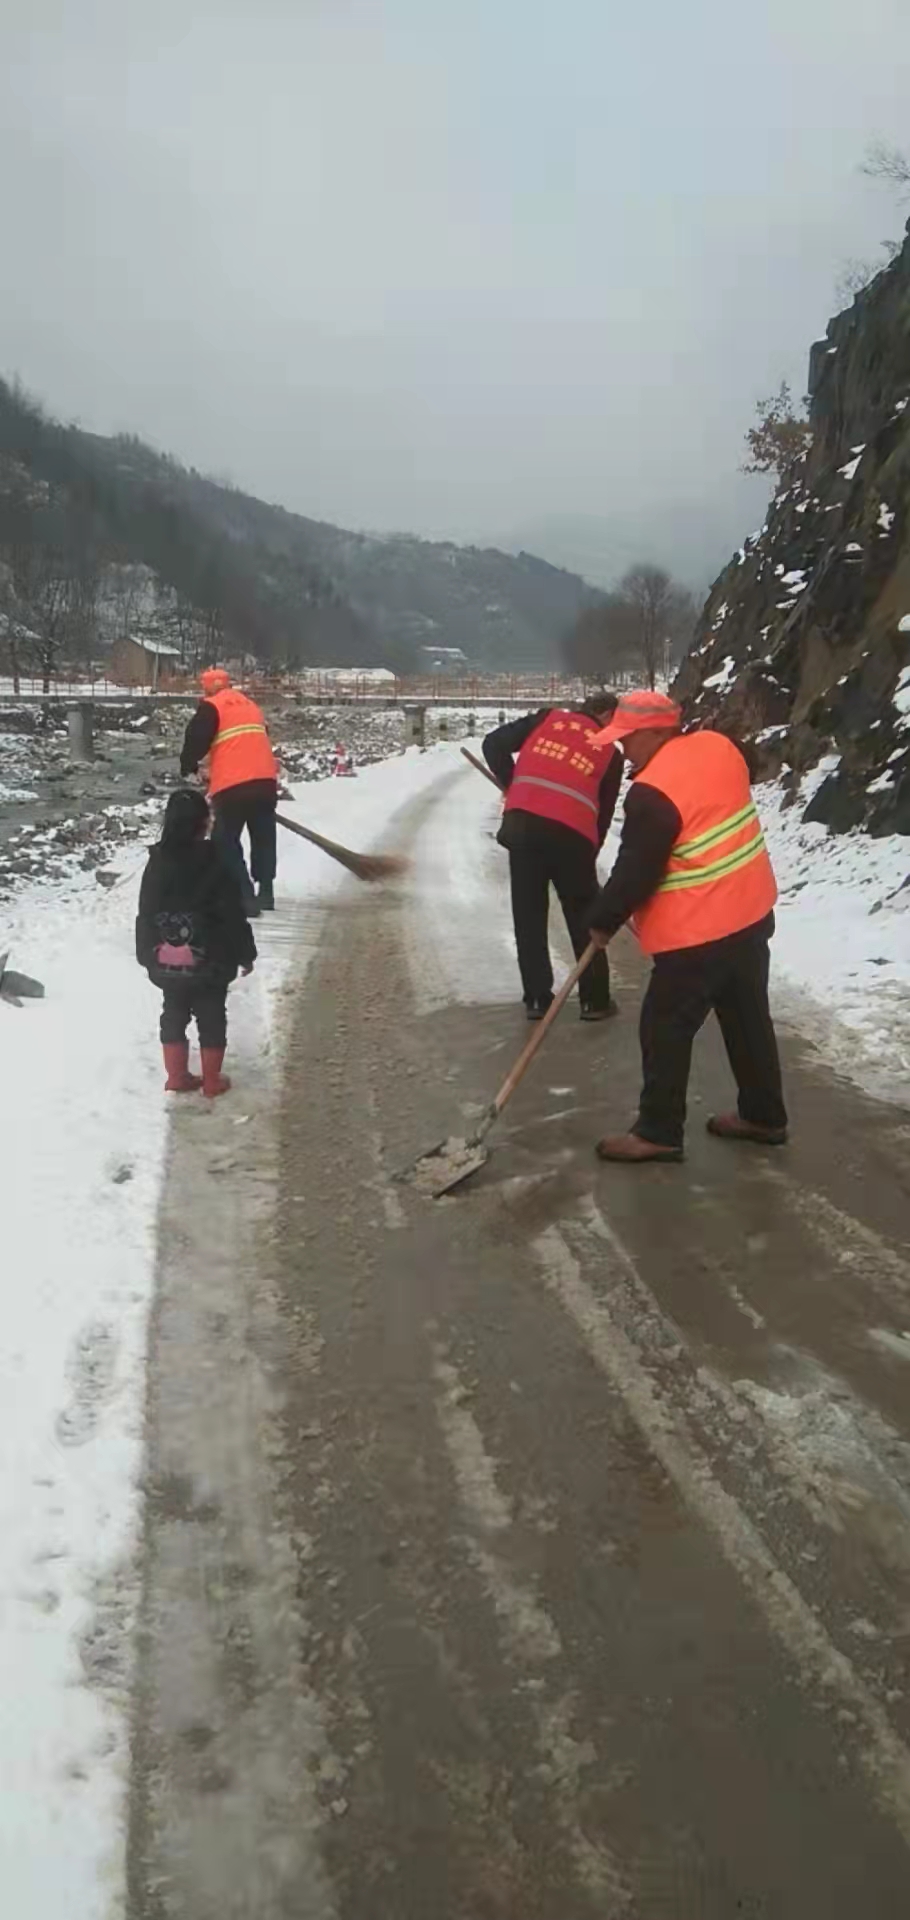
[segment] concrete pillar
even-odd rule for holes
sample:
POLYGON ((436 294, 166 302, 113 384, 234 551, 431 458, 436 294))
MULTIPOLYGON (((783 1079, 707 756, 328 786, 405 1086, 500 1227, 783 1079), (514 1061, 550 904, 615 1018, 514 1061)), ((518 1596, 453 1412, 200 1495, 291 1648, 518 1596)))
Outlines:
POLYGON ((422 705, 416 705, 407 709, 408 731, 409 743, 417 746, 423 751, 426 747, 426 707, 422 705))
POLYGON ((94 758, 93 725, 93 708, 90 703, 84 702, 69 708, 67 715, 70 759, 75 762, 91 762, 94 758))

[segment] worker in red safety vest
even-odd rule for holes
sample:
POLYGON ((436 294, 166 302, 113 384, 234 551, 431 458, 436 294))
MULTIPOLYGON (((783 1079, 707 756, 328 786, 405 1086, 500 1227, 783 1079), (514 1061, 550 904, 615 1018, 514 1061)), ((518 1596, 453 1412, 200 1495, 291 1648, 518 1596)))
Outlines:
MULTIPOLYGON (((596 746, 597 734, 617 704, 615 694, 595 695, 580 712, 560 707, 544 709, 499 726, 483 740, 485 761, 505 791, 504 811, 498 839, 509 853, 514 931, 527 1018, 540 1020, 553 1000, 553 972, 548 940, 549 893, 554 885, 577 959, 589 942, 588 920, 598 893, 596 861, 613 816, 622 776, 622 755, 614 745, 596 746)), ((601 952, 586 970, 579 985, 582 1020, 601 1020, 615 1013, 606 954, 601 952)))
POLYGON ((235 688, 226 669, 209 668, 199 677, 203 698, 186 730, 179 766, 184 778, 196 772, 202 759, 208 758, 208 793, 214 812, 213 842, 218 844, 241 885, 246 916, 257 917, 261 910, 273 910, 277 852, 276 814, 279 772, 262 711, 241 689, 235 688), (249 832, 252 882, 246 865, 241 838, 244 828, 249 832))
POLYGON ((681 1160, 693 1039, 713 1009, 717 1017, 739 1094, 737 1111, 709 1118, 708 1131, 725 1139, 780 1145, 788 1138, 778 1050, 768 1001, 769 955, 777 887, 752 794, 746 760, 731 740, 711 729, 682 734, 680 710, 665 694, 643 691, 623 695, 598 745, 621 744, 632 775, 617 860, 591 915, 591 933, 602 948, 627 921, 654 964, 641 1015, 643 1078, 638 1117, 629 1133, 603 1138, 596 1149, 602 1159, 624 1163, 681 1160))

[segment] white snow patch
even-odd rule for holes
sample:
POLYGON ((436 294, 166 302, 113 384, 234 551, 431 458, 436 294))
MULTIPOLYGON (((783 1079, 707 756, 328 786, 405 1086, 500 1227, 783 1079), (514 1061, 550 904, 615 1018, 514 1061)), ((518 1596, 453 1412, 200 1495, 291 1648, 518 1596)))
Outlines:
MULTIPOLYGON (((755 795, 781 893, 773 952, 774 975, 786 985, 782 1000, 787 1015, 819 1042, 837 1067, 879 1092, 905 1099, 910 1055, 910 891, 898 892, 910 874, 910 839, 900 834, 874 838, 860 831, 834 836, 821 824, 802 824, 800 815, 820 780, 806 777, 796 806, 786 806, 783 789, 775 783, 756 786, 755 795)), ((813 773, 823 777, 839 763, 832 754, 813 773)))
POLYGON ((727 686, 736 673, 736 666, 733 656, 728 656, 724 661, 720 669, 713 675, 704 680, 703 689, 719 689, 727 686))
POLYGON ((846 480, 850 481, 854 478, 859 466, 862 455, 860 450, 856 457, 837 470, 846 480))
POLYGON ((808 772, 803 776, 800 787, 800 811, 808 805, 827 778, 837 770, 841 762, 841 755, 832 753, 825 756, 808 772))
POLYGON ((910 715, 910 665, 907 665, 900 673, 894 695, 892 697, 892 703, 900 715, 905 716, 910 715))
MULTIPOLYGON (((159 996, 135 961, 133 926, 144 851, 131 849, 121 885, 102 894, 90 874, 30 885, 4 913, 0 951, 10 946, 10 966, 44 981, 47 998, 16 1009, 0 1002, 2 1223, 6 1281, 0 1371, 0 1657, 4 1702, 0 1743, 0 1845, 6 1905, 16 1920, 71 1913, 75 1920, 109 1920, 123 1909, 131 1623, 135 1612, 147 1320, 153 1292, 156 1212, 168 1117, 157 1031, 159 996), (82 1655, 93 1636, 113 1658, 90 1685, 82 1655)), ((241 1100, 245 1054, 271 1031, 276 1052, 287 971, 306 966, 308 929, 348 877, 340 866, 297 837, 280 833, 277 913, 254 923, 260 956, 253 976, 231 990, 229 1050, 241 1100)), ((490 786, 467 772, 454 744, 372 765, 355 779, 305 784, 282 810, 349 846, 367 849, 394 820, 394 811, 451 768, 465 768, 457 787, 468 817, 499 808, 490 786)), ((466 918, 456 894, 445 905, 446 925, 466 918)))
POLYGON ((782 579, 782 585, 789 588, 792 593, 798 593, 804 590, 807 584, 805 569, 795 569, 783 574, 782 579))
POLYGON ((878 524, 881 530, 885 533, 889 533, 896 517, 895 511, 890 509, 886 504, 882 503, 879 509, 878 520, 878 524))
POLYGON ((856 542, 849 542, 846 546, 845 551, 848 553, 862 553, 863 550, 861 545, 856 542))

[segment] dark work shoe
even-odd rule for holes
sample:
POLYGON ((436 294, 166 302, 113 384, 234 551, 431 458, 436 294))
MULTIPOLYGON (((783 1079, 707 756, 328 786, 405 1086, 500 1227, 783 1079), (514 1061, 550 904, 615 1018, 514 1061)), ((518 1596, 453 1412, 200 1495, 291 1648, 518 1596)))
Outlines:
POLYGON ((580 1019, 584 1022, 600 1022, 617 1016, 620 1010, 617 1003, 611 998, 606 1006, 583 1004, 580 1009, 580 1019))
POLYGON ((597 1155, 601 1160, 620 1164, 633 1165, 665 1162, 678 1164, 683 1158, 682 1147, 673 1147, 649 1141, 632 1132, 623 1135, 607 1136, 597 1142, 595 1149, 597 1155))
POLYGON ((259 886, 258 893, 258 903, 261 911, 274 911, 275 905, 273 885, 264 883, 259 886))
POLYGON ((249 897, 244 897, 243 904, 243 908, 245 915, 248 920, 260 917, 261 911, 260 901, 254 895, 249 897))
POLYGON ((544 999, 526 1002, 526 1015, 528 1020, 532 1022, 538 1022, 543 1019, 552 1004, 554 996, 551 994, 544 999))
POLYGON ((775 1127, 761 1126, 743 1119, 735 1112, 712 1116, 706 1122, 708 1132, 719 1138, 764 1145, 781 1146, 787 1144, 788 1132, 787 1126, 775 1127))

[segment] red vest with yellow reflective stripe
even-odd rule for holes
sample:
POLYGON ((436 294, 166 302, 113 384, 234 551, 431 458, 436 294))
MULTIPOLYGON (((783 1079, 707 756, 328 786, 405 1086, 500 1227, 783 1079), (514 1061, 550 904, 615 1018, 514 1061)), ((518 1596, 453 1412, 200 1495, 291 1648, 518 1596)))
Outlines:
POLYGON ((599 797, 601 781, 617 747, 596 745, 597 725, 584 715, 553 708, 520 749, 513 777, 505 798, 504 810, 519 809, 570 827, 599 847, 599 797))
POLYGON ((661 791, 680 812, 682 826, 658 889, 635 914, 631 923, 644 950, 652 954, 707 943, 740 931, 766 918, 777 900, 777 886, 751 792, 748 770, 742 754, 727 737, 708 729, 668 740, 637 777, 636 783, 661 791))
POLYGON ((277 764, 270 744, 263 714, 257 705, 239 689, 230 688, 210 698, 209 702, 218 713, 218 730, 210 750, 208 791, 210 796, 250 781, 277 779, 277 764))

